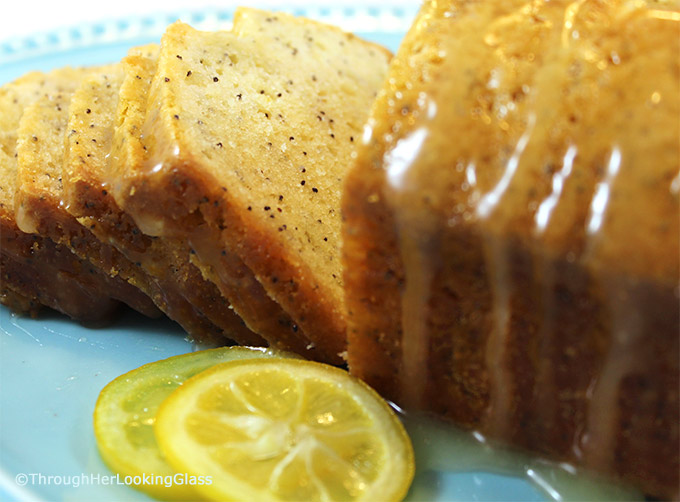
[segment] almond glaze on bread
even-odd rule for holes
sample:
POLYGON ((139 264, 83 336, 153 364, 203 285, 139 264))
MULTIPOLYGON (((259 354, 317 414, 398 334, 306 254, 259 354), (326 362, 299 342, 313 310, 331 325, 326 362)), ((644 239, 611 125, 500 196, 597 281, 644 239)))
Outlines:
POLYGON ((90 323, 100 323, 109 319, 118 305, 116 298, 127 301, 133 305, 146 303, 142 293, 123 281, 110 278, 93 267, 90 263, 80 259, 67 248, 43 236, 25 233, 19 230, 14 213, 14 197, 16 189, 17 165, 16 151, 17 130, 24 108, 46 94, 57 93, 72 87, 72 81, 81 75, 81 71, 67 68, 45 74, 37 72, 30 73, 0 88, 0 302, 16 310, 31 314, 37 312, 38 305, 46 305, 75 319, 90 323))
POLYGON ((233 33, 201 33, 179 23, 171 26, 162 41, 157 73, 151 87, 144 133, 148 156, 134 163, 121 176, 114 196, 145 232, 154 235, 188 235, 197 254, 218 276, 223 269, 222 257, 240 259, 257 281, 292 320, 287 324, 281 316, 268 320, 274 308, 248 315, 239 308, 239 288, 226 292, 223 283, 240 278, 220 277, 220 287, 249 326, 270 341, 288 337, 315 350, 315 358, 339 363, 346 348, 342 281, 339 202, 342 182, 358 142, 369 107, 384 76, 390 55, 384 49, 328 26, 284 15, 241 8, 236 14, 233 33), (253 327, 255 323, 265 326, 267 333, 253 327))
MULTIPOLYGON (((17 131, 16 154, 17 165, 14 204, 17 225, 23 232, 41 235, 72 249, 80 259, 90 262, 97 268, 120 283, 122 289, 129 292, 129 296, 120 299, 145 315, 156 317, 161 314, 149 297, 140 290, 140 286, 151 286, 146 278, 139 274, 133 265, 109 245, 101 242, 87 229, 79 224, 64 208, 63 197, 62 168, 70 98, 91 69, 73 69, 70 74, 58 74, 58 84, 42 90, 40 96, 24 108, 17 131)), ((94 142, 101 138, 96 127, 90 131, 87 140, 94 142)), ((105 68, 97 71, 110 71, 105 68)))
POLYGON ((392 63, 387 81, 370 114, 368 140, 347 180, 344 196, 344 251, 350 371, 401 405, 435 412, 490 437, 631 482, 656 497, 678 498, 679 280, 680 190, 680 6, 678 2, 550 1, 427 1, 392 63))
MULTIPOLYGON (((142 234, 129 216, 118 208, 105 182, 107 175, 118 109, 127 110, 129 106, 126 98, 125 79, 130 77, 122 65, 115 65, 110 72, 95 71, 85 78, 71 99, 63 171, 64 198, 67 211, 102 242, 112 245, 156 283, 158 288, 148 290, 148 294, 160 293, 153 297, 155 303, 165 314, 183 327, 188 334, 197 340, 224 343, 223 336, 248 344, 258 343, 261 339, 248 330, 224 301, 214 287, 210 288, 206 296, 211 303, 196 305, 187 298, 195 293, 200 294, 207 288, 198 271, 189 264, 189 252, 184 248, 182 254, 176 250, 172 241, 150 238, 142 234), (212 317, 227 321, 218 326, 208 318, 211 311, 217 313, 212 317), (93 130, 98 132, 93 138, 93 130)), ((132 52, 143 52, 149 48, 139 48, 132 52)))

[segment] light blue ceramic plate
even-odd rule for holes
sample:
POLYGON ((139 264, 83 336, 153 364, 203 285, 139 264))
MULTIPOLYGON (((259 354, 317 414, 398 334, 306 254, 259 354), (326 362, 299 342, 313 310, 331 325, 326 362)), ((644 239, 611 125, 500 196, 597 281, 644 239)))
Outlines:
MULTIPOLYGON (((130 312, 106 329, 87 329, 55 313, 48 313, 35 320, 15 316, 0 306, 0 500, 92 501, 97 500, 133 501, 149 499, 145 495, 125 486, 104 484, 104 477, 112 475, 98 456, 92 430, 92 413, 98 393, 112 379, 143 364, 193 350, 182 331, 170 321, 151 321, 130 312)), ((637 494, 588 479, 563 467, 547 466, 539 461, 489 448, 467 435, 421 420, 406 420, 417 456, 417 475, 408 500, 429 501, 469 501, 612 500, 633 500, 637 494)), ((138 19, 116 20, 0 43, 0 85, 32 70, 46 70, 65 65, 99 64, 120 60, 131 46, 158 40, 165 26, 179 18, 201 29, 227 28, 233 11, 221 11, 177 13, 138 19)), ((367 8, 291 9, 293 13, 320 19, 340 26, 395 50, 414 16, 415 9, 367 8)))

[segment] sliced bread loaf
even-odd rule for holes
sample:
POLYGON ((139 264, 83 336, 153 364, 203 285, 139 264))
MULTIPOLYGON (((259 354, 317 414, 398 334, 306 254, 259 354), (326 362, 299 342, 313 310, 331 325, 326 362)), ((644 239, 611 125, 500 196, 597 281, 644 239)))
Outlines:
MULTIPOLYGON (((17 225, 23 232, 39 234, 71 248, 82 259, 88 261, 121 284, 121 289, 130 293, 120 299, 139 311, 152 317, 161 314, 149 297, 139 291, 139 286, 149 282, 134 270, 134 266, 123 258, 115 249, 98 241, 91 232, 69 215, 63 204, 62 166, 69 105, 72 94, 91 70, 78 69, 74 70, 64 70, 55 77, 56 82, 41 89, 38 98, 26 106, 19 122, 17 133, 16 158, 17 162, 14 206, 17 225), (128 285, 128 279, 137 283, 128 285)), ((96 143, 98 131, 94 127, 88 140, 96 143)))
MULTIPOLYGON (((126 100, 118 101, 125 75, 122 66, 117 64, 108 72, 96 71, 86 77, 74 94, 70 103, 68 130, 62 180, 64 187, 65 206, 70 214, 74 216, 100 240, 113 246, 138 267, 158 286, 148 294, 160 293, 152 297, 157 306, 172 319, 179 323, 192 337, 204 341, 220 341, 222 332, 226 330, 229 338, 234 338, 243 343, 254 343, 252 333, 244 327, 239 318, 225 305, 222 311, 229 321, 228 325, 218 327, 209 320, 202 310, 191 304, 185 297, 185 291, 193 291, 200 288, 200 284, 186 284, 184 278, 191 273, 187 252, 181 261, 175 260, 171 244, 142 235, 131 219, 118 208, 105 183, 118 106, 127 107, 126 100)), ((194 277, 202 281, 199 271, 195 270, 194 277)))
POLYGON ((142 301, 140 292, 123 281, 116 281, 94 269, 89 263, 79 259, 67 247, 56 244, 48 238, 24 233, 18 227, 14 212, 14 197, 16 189, 17 165, 16 153, 17 129, 24 108, 46 93, 58 92, 81 72, 66 68, 46 75, 38 72, 30 73, 0 88, 0 259, 1 289, 0 302, 14 308, 34 312, 39 304, 46 305, 79 320, 90 322, 100 322, 108 319, 118 303, 111 298, 127 298, 134 305, 142 301))
POLYGON ((679 394, 680 364, 679 336, 680 218, 680 4, 676 2, 626 2, 553 0, 549 2, 429 0, 401 46, 369 120, 371 134, 347 180, 344 200, 346 284, 350 315, 349 370, 401 406, 435 412, 490 437, 637 484, 649 494, 666 499, 678 499, 680 464, 679 394))
POLYGON ((182 24, 171 25, 164 36, 157 71, 151 89, 145 127, 149 156, 135 160, 115 194, 121 204, 132 214, 145 232, 155 235, 188 234, 198 227, 216 241, 204 245, 206 261, 218 272, 224 267, 217 258, 233 253, 245 263, 269 295, 291 316, 295 326, 319 352, 318 358, 338 363, 345 352, 345 318, 340 257, 340 221, 339 206, 342 180, 354 154, 370 104, 386 72, 389 55, 386 50, 328 26, 282 14, 273 14, 251 9, 238 10, 233 33, 202 33, 182 24))
MULTIPOLYGON (((164 240, 189 243, 190 247, 175 247, 178 254, 183 250, 210 284, 215 284, 224 297, 228 298, 235 310, 253 332, 259 333, 271 346, 295 351, 313 358, 316 351, 289 316, 267 294, 262 286, 236 253, 218 247, 219 232, 200 224, 165 235, 164 240)), ((119 110, 118 124, 116 128, 109 183, 115 193, 125 186, 125 181, 136 173, 134 167, 148 161, 147 157, 149 137, 144 137, 142 131, 147 111, 147 101, 151 83, 156 73, 159 52, 155 53, 130 55, 124 62, 127 76, 120 93, 125 93, 125 107, 119 110)), ((220 310, 212 310, 219 315, 220 310)))

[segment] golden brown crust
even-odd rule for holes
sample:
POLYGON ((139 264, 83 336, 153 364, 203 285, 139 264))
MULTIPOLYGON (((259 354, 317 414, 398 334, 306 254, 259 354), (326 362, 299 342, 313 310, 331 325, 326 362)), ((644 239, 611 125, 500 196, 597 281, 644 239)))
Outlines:
MULTIPOLYGON (((28 316, 32 318, 37 318, 44 306, 36 300, 28 296, 25 296, 13 290, 9 284, 5 282, 0 283, 0 304, 4 305, 14 312, 19 314, 28 316)), ((4 271, 0 270, 0 277, 5 277, 4 271)), ((2 264, 2 259, 0 256, 0 267, 2 264)))
POLYGON ((99 296, 92 290, 85 286, 76 278, 62 271, 43 264, 29 263, 14 260, 3 253, 0 256, 0 275, 2 286, 0 302, 18 313, 26 314, 36 317, 41 306, 46 306, 63 313, 74 319, 90 325, 110 322, 119 303, 107 296, 99 296))

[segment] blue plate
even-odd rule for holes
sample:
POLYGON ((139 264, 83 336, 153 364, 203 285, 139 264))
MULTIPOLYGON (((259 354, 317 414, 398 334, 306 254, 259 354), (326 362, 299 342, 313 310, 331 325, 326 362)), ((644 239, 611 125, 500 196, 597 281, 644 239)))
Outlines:
MULTIPOLYGON (((105 466, 98 455, 92 429, 92 412, 99 392, 107 383, 121 374, 149 362, 191 351, 193 347, 185 338, 185 332, 169 321, 151 321, 129 311, 112 326, 95 330, 85 328, 56 313, 46 313, 36 320, 16 316, 0 305, 0 500, 90 501, 95 500, 150 500, 147 496, 120 483, 105 466)), ((415 501, 452 501, 641 500, 639 494, 574 473, 570 467, 553 465, 489 446, 475 437, 418 417, 404 417, 416 451, 417 476, 407 499, 415 501)), ((0 43, 0 85, 32 70, 46 70, 65 65, 100 64, 120 60, 130 47, 158 40, 166 25, 179 18, 201 29, 229 28, 233 10, 188 12, 144 18, 116 20, 0 43)), ((319 19, 336 25, 395 50, 415 15, 415 8, 291 8, 292 13, 319 19)))

